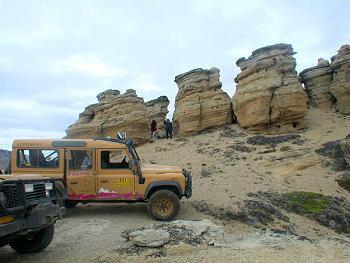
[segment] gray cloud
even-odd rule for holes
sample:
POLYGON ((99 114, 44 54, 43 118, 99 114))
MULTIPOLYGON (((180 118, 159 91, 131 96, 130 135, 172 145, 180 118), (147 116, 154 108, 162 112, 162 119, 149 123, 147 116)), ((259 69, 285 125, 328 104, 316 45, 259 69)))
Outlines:
POLYGON ((4 128, 0 134, 0 147, 10 147, 12 139, 16 137, 50 137, 63 136, 68 125, 74 122, 86 105, 96 102, 96 94, 108 88, 118 89, 124 91, 129 88, 135 88, 139 95, 148 100, 165 94, 172 100, 171 109, 178 89, 173 81, 175 75, 197 67, 209 68, 213 66, 220 68, 223 87, 232 97, 235 89, 233 79, 239 71, 234 62, 242 56, 249 56, 254 49, 267 45, 283 42, 292 44, 296 52, 297 70, 314 65, 319 57, 330 58, 342 44, 349 43, 350 33, 350 15, 349 10, 350 2, 346 0, 332 1, 318 1, 314 0, 301 2, 277 0, 272 1, 184 1, 135 1, 94 1, 90 0, 78 1, 0 1, 0 108, 1 112, 0 125, 4 128))

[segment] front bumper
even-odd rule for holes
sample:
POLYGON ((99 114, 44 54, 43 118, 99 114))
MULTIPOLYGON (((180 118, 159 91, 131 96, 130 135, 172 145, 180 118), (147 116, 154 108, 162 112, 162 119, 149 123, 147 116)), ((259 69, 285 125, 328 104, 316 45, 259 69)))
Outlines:
POLYGON ((0 225, 0 238, 5 236, 14 234, 15 235, 19 233, 38 230, 48 225, 55 223, 56 220, 62 218, 65 212, 65 208, 60 207, 58 204, 54 204, 51 202, 47 202, 45 203, 39 204, 27 213, 29 214, 23 213, 15 213, 16 221, 9 223, 0 225))
POLYGON ((192 176, 190 171, 185 169, 183 169, 183 173, 186 179, 185 193, 184 194, 186 198, 190 198, 192 195, 192 176))

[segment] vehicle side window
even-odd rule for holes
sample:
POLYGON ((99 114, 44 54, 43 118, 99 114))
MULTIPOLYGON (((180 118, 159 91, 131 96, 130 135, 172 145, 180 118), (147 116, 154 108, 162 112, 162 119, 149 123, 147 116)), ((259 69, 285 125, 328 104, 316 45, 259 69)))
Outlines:
POLYGON ((101 168, 104 169, 124 169, 128 168, 128 157, 125 152, 126 151, 120 150, 105 150, 101 151, 101 168))
POLYGON ((92 151, 82 150, 71 150, 71 159, 69 162, 69 169, 72 170, 91 170, 93 162, 92 161, 92 151))
POLYGON ((21 149, 17 151, 17 167, 26 168, 58 168, 59 166, 59 152, 56 150, 34 149, 21 149))

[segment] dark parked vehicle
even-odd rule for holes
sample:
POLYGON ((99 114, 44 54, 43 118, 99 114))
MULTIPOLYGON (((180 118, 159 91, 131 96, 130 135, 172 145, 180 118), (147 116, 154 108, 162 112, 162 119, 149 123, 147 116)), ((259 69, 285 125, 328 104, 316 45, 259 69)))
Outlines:
POLYGON ((12 176, 0 175, 0 247, 4 246, 8 244, 19 253, 34 253, 42 251, 49 245, 53 238, 54 234, 54 225, 57 219, 61 218, 64 213, 64 209, 59 204, 62 200, 59 199, 56 191, 54 181, 50 179, 39 178, 31 179, 24 178, 18 179, 12 176))

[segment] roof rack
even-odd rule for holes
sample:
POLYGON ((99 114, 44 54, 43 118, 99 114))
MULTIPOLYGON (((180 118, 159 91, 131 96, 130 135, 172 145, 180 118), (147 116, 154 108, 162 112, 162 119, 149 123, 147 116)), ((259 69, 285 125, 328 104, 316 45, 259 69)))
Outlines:
POLYGON ((132 139, 118 139, 106 137, 102 137, 100 138, 95 138, 94 140, 106 141, 110 142, 121 143, 129 145, 134 145, 132 139))

